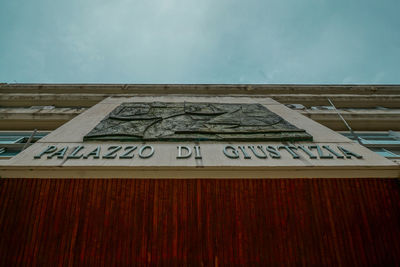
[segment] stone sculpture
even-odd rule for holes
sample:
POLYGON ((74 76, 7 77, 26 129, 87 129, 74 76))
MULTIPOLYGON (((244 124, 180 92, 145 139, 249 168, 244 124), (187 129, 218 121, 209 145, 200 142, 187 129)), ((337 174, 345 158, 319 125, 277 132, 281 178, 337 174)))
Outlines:
POLYGON ((180 103, 152 102, 150 103, 124 103, 116 108, 83 138, 86 140, 108 140, 131 141, 312 141, 312 136, 291 124, 279 116, 260 104, 236 104, 214 103, 198 103, 188 102, 180 103))

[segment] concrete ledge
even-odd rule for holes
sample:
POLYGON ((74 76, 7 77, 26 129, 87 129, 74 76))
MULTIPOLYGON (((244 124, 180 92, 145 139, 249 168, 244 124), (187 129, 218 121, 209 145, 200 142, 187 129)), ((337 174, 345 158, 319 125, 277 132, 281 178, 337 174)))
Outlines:
POLYGON ((317 84, 307 85, 279 84, 280 85, 270 84, 0 84, 0 93, 52 93, 56 94, 75 93, 119 94, 154 94, 158 95, 173 94, 244 94, 248 95, 267 94, 356 94, 393 94, 400 95, 400 85, 315 85, 317 84))
POLYGON ((216 178, 223 179, 241 179, 245 178, 252 179, 287 178, 400 178, 400 166, 385 167, 357 168, 345 166, 325 167, 266 167, 262 168, 258 167, 228 167, 209 167, 205 168, 185 167, 158 167, 140 168, 134 167, 128 168, 114 167, 83 167, 79 168, 75 167, 0 167, 0 178, 89 178, 127 178, 134 179, 147 178, 184 179, 193 178, 212 179, 216 178))
MULTIPOLYGON (((378 106, 382 106, 390 108, 400 108, 400 94, 378 94, 370 95, 348 94, 327 94, 323 91, 318 94, 296 94, 289 92, 278 94, 272 94, 265 91, 265 94, 251 95, 253 97, 263 98, 267 96, 283 104, 301 104, 307 107, 316 106, 330 105, 327 99, 331 99, 338 108, 344 107, 363 108, 369 108, 378 106)), ((90 107, 98 103, 111 95, 115 97, 126 97, 139 96, 138 94, 115 94, 117 93, 108 94, 92 93, 92 94, 80 92, 68 94, 62 93, 0 93, 0 106, 5 107, 26 107, 42 105, 43 106, 68 107, 90 107)), ((241 94, 235 94, 235 96, 249 96, 243 93, 241 94)), ((149 95, 144 93, 139 95, 144 96, 149 95)), ((202 96, 201 93, 196 95, 202 96)))
MULTIPOLYGON (((43 112, 37 110, 26 108, 2 108, 0 111, 0 130, 31 130, 35 129, 44 130, 53 130, 59 127, 85 111, 85 108, 75 109, 61 108, 57 108, 43 112)), ((384 131, 391 130, 400 131, 400 109, 396 110, 351 110, 353 111, 340 110, 341 114, 355 131, 384 131)), ((348 130, 335 111, 331 110, 299 110, 301 114, 335 131, 346 131, 348 130)))

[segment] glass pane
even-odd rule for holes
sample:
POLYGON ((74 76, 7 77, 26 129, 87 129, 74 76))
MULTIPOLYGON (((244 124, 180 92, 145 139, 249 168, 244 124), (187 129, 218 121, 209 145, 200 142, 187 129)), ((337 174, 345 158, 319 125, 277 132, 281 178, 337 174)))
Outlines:
POLYGON ((362 139, 362 143, 365 144, 376 144, 387 145, 385 144, 390 145, 396 145, 396 144, 400 145, 400 140, 366 140, 362 139))
POLYGON ((400 157, 400 155, 395 154, 388 150, 383 148, 368 148, 378 154, 387 158, 395 158, 400 157))
POLYGON ((9 144, 18 143, 23 141, 24 137, 14 136, 0 136, 0 144, 9 144))
MULTIPOLYGON (((379 144, 386 145, 384 144, 393 145, 400 145, 400 138, 398 138, 392 133, 394 132, 378 133, 371 132, 369 133, 355 133, 362 141, 363 144, 379 144)), ((346 132, 348 133, 343 133, 341 134, 352 140, 356 140, 356 138, 353 134, 346 132)))
MULTIPOLYGON (((29 139, 32 134, 32 132, 0 132, 0 158, 3 158, 1 159, 12 157, 18 154, 24 143, 26 143, 29 139), (13 149, 1 147, 1 144, 21 144, 19 150, 17 147, 11 148, 13 149)), ((41 132, 35 134, 30 143, 34 143, 38 140, 47 135, 50 132, 41 132)))
POLYGON ((0 157, 12 157, 18 154, 20 151, 16 151, 14 150, 12 151, 6 151, 2 153, 0 153, 0 157))

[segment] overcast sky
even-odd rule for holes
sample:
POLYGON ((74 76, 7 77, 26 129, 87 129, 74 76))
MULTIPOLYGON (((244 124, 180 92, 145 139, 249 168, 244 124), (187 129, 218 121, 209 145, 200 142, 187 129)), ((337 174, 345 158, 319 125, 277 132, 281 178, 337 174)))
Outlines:
POLYGON ((0 82, 17 83, 33 82, 46 83, 309 83, 400 83, 400 0, 169 0, 70 0, 66 1, 46 0, 0 0, 0 82))

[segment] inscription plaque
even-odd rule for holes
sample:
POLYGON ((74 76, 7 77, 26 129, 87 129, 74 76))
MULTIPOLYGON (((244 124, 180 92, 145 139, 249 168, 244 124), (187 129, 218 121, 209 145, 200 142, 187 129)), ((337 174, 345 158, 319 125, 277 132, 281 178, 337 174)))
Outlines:
POLYGON ((132 141, 312 141, 312 137, 304 130, 298 128, 260 104, 236 104, 214 103, 198 103, 186 102, 180 103, 153 102, 149 103, 123 103, 111 112, 93 129, 85 136, 83 140, 109 140, 132 141))

